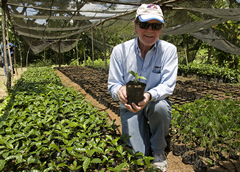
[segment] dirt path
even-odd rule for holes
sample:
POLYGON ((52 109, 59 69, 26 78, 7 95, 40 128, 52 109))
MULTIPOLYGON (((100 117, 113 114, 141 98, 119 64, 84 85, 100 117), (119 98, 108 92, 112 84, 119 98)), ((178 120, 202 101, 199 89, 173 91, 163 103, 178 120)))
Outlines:
MULTIPOLYGON (((4 84, 6 83, 7 79, 5 76, 3 68, 0 68, 0 103, 2 102, 7 95, 7 90, 5 85, 4 84)), ((12 85, 14 85, 15 80, 19 79, 22 73, 28 69, 24 68, 18 68, 14 71, 16 71, 16 73, 12 78, 12 85)))
MULTIPOLYGON (((118 131, 121 133, 121 123, 120 119, 117 114, 113 113, 110 109, 99 103, 90 95, 86 93, 84 89, 82 88, 77 84, 73 82, 67 77, 64 74, 57 70, 58 71, 56 71, 60 78, 61 78, 63 85, 74 88, 76 90, 80 91, 83 96, 85 97, 87 102, 91 102, 91 104, 98 108, 98 110, 103 112, 107 112, 108 116, 111 120, 114 120, 115 118, 116 122, 115 123, 120 126, 118 131)), ((167 156, 168 160, 168 164, 169 166, 167 172, 194 172, 194 171, 191 165, 187 165, 182 162, 182 158, 179 156, 174 156, 171 151, 167 156)), ((4 74, 3 68, 0 68, 0 103, 2 102, 7 95, 6 88, 4 84, 5 81, 6 83, 6 78, 4 74)), ((21 75, 25 70, 26 72, 26 68, 22 68, 24 69, 18 69, 18 74, 17 74, 13 77, 13 81, 14 81, 20 78, 21 75)))

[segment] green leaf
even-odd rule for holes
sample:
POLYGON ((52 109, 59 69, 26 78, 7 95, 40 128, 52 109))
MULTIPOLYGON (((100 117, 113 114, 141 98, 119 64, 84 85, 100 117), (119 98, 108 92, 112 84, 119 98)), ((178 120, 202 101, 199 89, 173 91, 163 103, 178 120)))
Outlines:
POLYGON ((86 149, 84 148, 80 148, 79 147, 75 148, 76 151, 81 152, 86 152, 86 149))
POLYGON ((6 161, 4 160, 0 160, 0 170, 3 170, 6 163, 6 161))
POLYGON ((105 151, 105 154, 109 153, 111 151, 116 151, 116 149, 112 147, 109 147, 111 148, 107 148, 105 151))
POLYGON ((89 158, 85 159, 85 161, 83 163, 83 168, 84 172, 86 172, 88 168, 91 161, 90 158, 89 158))
POLYGON ((123 163, 122 163, 117 167, 117 171, 121 171, 123 168, 128 166, 129 165, 125 162, 123 163))
POLYGON ((59 152, 61 152, 59 148, 55 143, 51 143, 50 146, 51 147, 55 149, 59 152))
POLYGON ((17 154, 16 157, 17 163, 22 163, 23 161, 22 156, 24 155, 20 154, 17 154))
POLYGON ((92 159, 91 163, 96 163, 101 164, 102 162, 100 158, 95 158, 93 159, 92 159))
POLYGON ((57 168, 62 167, 66 167, 68 166, 64 163, 61 163, 57 165, 57 168))
POLYGON ((73 164, 76 169, 77 166, 77 161, 74 161, 73 164))
POLYGON ((123 147, 121 145, 117 147, 118 152, 121 154, 123 153, 123 147))
POLYGON ((27 161, 29 165, 30 164, 32 163, 36 163, 40 164, 41 162, 39 159, 35 158, 32 156, 30 156, 27 161))
POLYGON ((75 122, 71 122, 70 124, 69 122, 69 126, 74 128, 78 126, 79 125, 75 122))

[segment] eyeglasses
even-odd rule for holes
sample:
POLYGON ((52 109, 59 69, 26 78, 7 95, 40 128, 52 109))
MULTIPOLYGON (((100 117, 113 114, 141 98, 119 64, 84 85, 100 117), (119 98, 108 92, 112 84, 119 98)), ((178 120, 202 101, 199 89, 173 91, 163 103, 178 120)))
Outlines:
POLYGON ((162 22, 161 24, 159 23, 155 23, 141 22, 137 22, 137 23, 141 29, 148 29, 149 27, 150 26, 151 26, 153 30, 160 30, 162 27, 162 22))

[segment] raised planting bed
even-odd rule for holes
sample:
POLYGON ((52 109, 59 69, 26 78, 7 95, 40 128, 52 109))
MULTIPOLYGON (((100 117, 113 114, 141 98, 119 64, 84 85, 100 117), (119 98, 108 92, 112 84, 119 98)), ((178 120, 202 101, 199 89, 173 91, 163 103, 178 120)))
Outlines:
MULTIPOLYGON (((229 84, 209 82, 205 81, 203 82, 196 80, 190 80, 179 76, 177 82, 173 95, 169 97, 173 104, 173 117, 169 138, 168 151, 173 151, 174 155, 178 156, 182 156, 184 163, 193 165, 194 171, 217 171, 227 169, 238 169, 239 165, 239 131, 240 125, 238 116, 240 115, 238 101, 240 97, 239 87, 230 85, 229 84), (217 133, 213 134, 216 129, 216 126, 223 127, 222 125, 228 126, 226 133, 217 133), (212 115, 216 113, 220 115, 219 119, 207 115, 212 115), (230 127, 232 117, 234 120, 235 124, 230 127), (210 126, 215 126, 215 129, 210 130, 210 126), (231 139, 234 143, 233 145, 229 144, 231 139), (202 135, 195 136, 194 133, 196 134, 202 133, 202 135), (202 123, 195 124, 197 121, 202 123), (191 112, 187 110, 192 109, 191 112)), ((74 82, 78 84, 99 101, 118 115, 120 106, 111 97, 107 90, 107 85, 108 73, 102 70, 86 67, 75 66, 73 67, 63 67, 58 69, 67 76, 74 82)), ((219 132, 223 130, 217 129, 219 132)))

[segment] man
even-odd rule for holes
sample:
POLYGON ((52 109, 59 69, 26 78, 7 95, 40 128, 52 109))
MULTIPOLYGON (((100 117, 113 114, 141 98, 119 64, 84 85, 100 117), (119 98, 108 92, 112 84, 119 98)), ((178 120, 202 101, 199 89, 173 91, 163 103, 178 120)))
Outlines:
POLYGON ((140 151, 145 155, 154 155, 153 165, 163 171, 167 171, 167 161, 166 154, 164 151, 167 145, 165 138, 168 132, 171 121, 171 103, 168 99, 168 96, 172 94, 175 87, 178 67, 178 61, 177 50, 175 46, 163 40, 159 40, 164 24, 164 20, 162 10, 158 5, 150 4, 143 4, 138 8, 134 24, 134 29, 138 36, 137 38, 128 41, 115 47, 114 48, 111 55, 108 82, 108 90, 114 100, 120 101, 121 108, 120 113, 122 128, 122 134, 130 137, 126 143, 131 146, 134 152, 140 151), (145 92, 143 96, 143 100, 137 104, 133 103, 131 106, 128 102, 126 91, 126 83, 127 83, 134 78, 129 72, 131 70, 148 79, 139 81, 146 83, 145 92))

